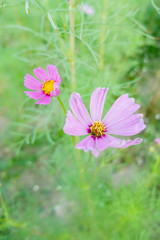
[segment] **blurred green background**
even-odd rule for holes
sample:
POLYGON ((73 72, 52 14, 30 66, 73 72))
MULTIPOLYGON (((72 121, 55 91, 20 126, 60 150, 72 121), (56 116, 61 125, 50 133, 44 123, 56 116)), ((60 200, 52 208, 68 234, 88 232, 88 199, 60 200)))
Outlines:
MULTIPOLYGON (((110 87, 105 106, 104 115, 117 97, 125 93, 136 99, 136 103, 142 105, 141 110, 148 128, 138 136, 144 139, 142 144, 119 151, 115 149, 106 149, 97 160, 92 156, 91 164, 85 175, 88 188, 82 180, 71 138, 63 133, 64 115, 56 98, 52 98, 51 104, 44 106, 36 106, 34 101, 25 96, 24 77, 26 73, 33 75, 33 69, 39 66, 46 69, 47 64, 52 64, 57 66, 62 79, 60 96, 68 110, 69 106, 69 97, 71 93, 70 64, 70 47, 69 43, 70 33, 68 0, 35 0, 29 1, 29 14, 26 13, 25 1, 13 1, 1 0, 0 13, 0 126, 0 179, 2 196, 0 194, 0 240, 108 240, 160 240, 160 147, 155 144, 154 139, 160 136, 160 1, 140 0, 101 0, 75 1, 75 40, 76 92, 80 93, 86 105, 89 106, 90 95, 96 87, 110 87), (90 16, 79 10, 82 3, 86 3, 94 8, 94 14, 90 16), (91 184, 91 180, 96 170, 103 161, 109 161, 98 174, 91 184), (58 30, 54 30, 51 18, 54 23, 58 30)), ((90 153, 79 151, 85 168, 90 153)))

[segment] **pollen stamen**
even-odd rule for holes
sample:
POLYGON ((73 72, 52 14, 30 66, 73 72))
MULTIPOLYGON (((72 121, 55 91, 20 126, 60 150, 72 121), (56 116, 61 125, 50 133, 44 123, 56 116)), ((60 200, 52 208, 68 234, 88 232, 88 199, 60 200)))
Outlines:
POLYGON ((44 82, 42 87, 42 91, 47 95, 51 95, 50 94, 54 89, 54 80, 49 80, 45 82, 44 82))
POLYGON ((99 121, 94 121, 96 122, 93 122, 91 127, 90 128, 91 134, 96 137, 103 136, 104 133, 106 129, 105 128, 103 123, 99 121))

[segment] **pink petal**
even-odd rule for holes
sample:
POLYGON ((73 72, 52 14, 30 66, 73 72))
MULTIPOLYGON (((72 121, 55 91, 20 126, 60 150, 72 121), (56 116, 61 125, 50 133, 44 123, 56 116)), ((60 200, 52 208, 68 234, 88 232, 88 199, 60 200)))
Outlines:
POLYGON ((56 96, 60 94, 60 88, 59 90, 60 86, 59 84, 55 82, 54 85, 54 89, 51 93, 50 95, 52 96, 56 96))
POLYGON ((77 93, 72 93, 71 97, 70 98, 70 106, 72 110, 73 113, 80 122, 81 120, 81 123, 86 127, 90 127, 88 126, 92 124, 92 123, 91 119, 87 110, 84 104, 83 103, 81 98, 79 94, 77 93))
POLYGON ((32 90, 41 90, 42 88, 42 86, 43 84, 32 76, 28 74, 26 74, 24 82, 24 86, 32 90))
POLYGON ((140 105, 136 104, 134 98, 130 98, 129 99, 128 94, 123 94, 125 95, 120 96, 114 103, 104 118, 102 122, 107 126, 115 123, 131 115, 135 112, 140 108, 140 105))
POLYGON ((109 147, 114 148, 125 148, 129 146, 134 145, 140 144, 143 140, 138 138, 137 138, 133 140, 125 140, 116 138, 108 135, 105 135, 99 138, 97 138, 96 145, 98 150, 101 151, 109 147))
POLYGON ((104 104, 106 97, 107 91, 108 93, 109 88, 105 89, 106 88, 97 88, 92 94, 90 102, 90 110, 91 116, 93 121, 101 121, 103 110, 104 104))
POLYGON ((87 14, 87 15, 92 16, 93 15, 95 11, 93 7, 87 4, 83 4, 80 6, 80 10, 87 14))
POLYGON ((159 147, 160 145, 160 138, 155 138, 154 141, 159 147))
POLYGON ((41 91, 37 92, 25 91, 24 93, 32 99, 37 99, 35 100, 42 98, 44 95, 45 94, 41 91))
POLYGON ((45 95, 37 102, 36 103, 36 104, 40 104, 45 105, 49 104, 51 100, 51 96, 47 95, 45 95))
POLYGON ((51 93, 50 95, 54 97, 60 94, 60 90, 58 89, 54 89, 51 93))
POLYGON ((95 148, 96 144, 96 139, 91 135, 88 136, 78 143, 75 147, 77 149, 81 149, 85 151, 86 152, 88 152, 90 149, 93 155, 94 153, 95 157, 98 157, 99 153, 98 152, 95 148))
POLYGON ((110 141, 108 139, 106 135, 99 137, 96 139, 96 146, 99 151, 101 151, 108 148, 109 146, 110 141))
POLYGON ((95 149, 92 149, 91 152, 95 157, 96 159, 99 155, 99 152, 95 149))
POLYGON ((72 111, 68 111, 67 114, 65 125, 63 129, 63 131, 67 134, 75 136, 79 136, 88 134, 87 128, 82 125, 80 121, 75 118, 71 112, 72 111))
POLYGON ((36 77, 40 79, 40 80, 44 82, 49 80, 49 77, 44 69, 40 67, 37 68, 33 70, 33 71, 36 77))
POLYGON ((140 132, 146 128, 146 124, 145 126, 143 119, 142 121, 142 114, 136 114, 129 116, 126 118, 116 122, 116 123, 109 125, 111 126, 106 126, 107 133, 112 134, 124 136, 131 136, 136 134, 140 132))
POLYGON ((60 84, 61 83, 61 79, 56 66, 52 65, 47 65, 47 67, 49 78, 50 80, 54 80, 56 82, 60 84))

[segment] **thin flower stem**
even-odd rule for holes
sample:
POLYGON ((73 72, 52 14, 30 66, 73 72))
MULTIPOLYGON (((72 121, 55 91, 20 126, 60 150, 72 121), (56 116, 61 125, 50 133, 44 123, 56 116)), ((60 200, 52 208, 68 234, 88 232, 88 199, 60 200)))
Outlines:
POLYGON ((25 226, 25 224, 23 223, 19 223, 12 221, 14 220, 9 219, 7 223, 11 225, 12 227, 19 228, 24 228, 25 226))
MULTIPOLYGON (((86 181, 85 174, 85 173, 82 162, 79 150, 76 149, 76 153, 78 165, 80 171, 82 183, 83 183, 83 187, 84 187, 87 193, 88 203, 89 207, 90 205, 90 210, 93 217, 94 212, 93 208, 93 204, 92 199, 90 193, 90 188, 86 181)), ((75 146, 76 142, 75 138, 76 137, 72 136, 73 145, 75 146)))
POLYGON ((2 195, 1 190, 0 191, 0 203, 4 212, 5 218, 7 220, 9 220, 9 213, 7 207, 5 203, 2 195))
POLYGON ((81 0, 77 0, 79 1, 75 2, 74 7, 81 2, 81 0))
POLYGON ((65 115, 66 115, 66 110, 63 103, 58 95, 57 98, 63 110, 65 115))
POLYGON ((69 0, 69 9, 70 25, 70 60, 69 58, 70 64, 71 80, 71 86, 72 90, 75 90, 76 86, 75 73, 75 43, 74 26, 74 10, 75 4, 74 0, 69 0))
MULTIPOLYGON (((77 148, 76 151, 76 153, 78 165, 81 176, 81 181, 82 179, 83 186, 86 191, 87 198, 89 210, 90 212, 90 216, 93 217, 93 221, 92 219, 91 222, 89 226, 91 233, 92 235, 92 229, 96 229, 97 227, 97 220, 96 220, 94 207, 91 194, 90 190, 90 186, 91 185, 87 184, 85 173, 82 162, 80 154, 80 152, 77 148)), ((72 136, 73 145, 75 146, 76 141, 74 136, 72 136)), ((90 163, 91 158, 90 156, 89 161, 90 163)), ((97 231, 98 233, 98 228, 97 231)))
POLYGON ((92 184, 95 179, 95 178, 100 171, 105 165, 104 163, 103 165, 103 161, 94 173, 91 179, 90 185, 91 184, 92 184))
POLYGON ((87 172, 91 162, 92 155, 91 150, 89 156, 89 157, 85 171, 86 172, 87 172))
MULTIPOLYGON (((2 227, 4 225, 5 227, 7 223, 8 224, 14 227, 24 227, 24 224, 22 223, 17 223, 15 222, 10 218, 8 210, 2 195, 1 190, 0 191, 0 204, 2 207, 4 213, 5 219, 5 221, 3 225, 1 224, 2 227)), ((0 187, 1 189, 1 184, 0 187)))
POLYGON ((95 179, 97 175, 104 166, 106 166, 106 164, 107 164, 113 160, 113 158, 123 150, 123 148, 119 150, 119 151, 106 161, 102 161, 100 165, 94 173, 91 179, 90 184, 91 185, 95 179))
POLYGON ((151 170, 151 172, 148 178, 146 184, 145 182, 145 187, 149 188, 149 187, 153 186, 152 185, 156 180, 159 175, 159 174, 160 158, 159 153, 153 148, 151 152, 153 152, 155 157, 155 161, 156 160, 151 170))
MULTIPOLYGON (((105 46, 104 42, 105 40, 106 28, 105 24, 102 24, 102 27, 100 37, 100 46, 99 57, 100 55, 99 66, 99 67, 101 71, 104 67, 104 58, 105 46)), ((105 23, 106 18, 107 14, 105 13, 107 13, 106 9, 105 5, 106 7, 106 0, 103 0, 103 6, 102 19, 102 23, 105 23)))
MULTIPOLYGON (((75 90, 76 86, 75 71, 75 42, 74 25, 74 16, 75 0, 69 0, 69 8, 70 26, 70 62, 71 82, 71 86, 72 90, 75 90)), ((79 168, 81 176, 82 181, 84 186, 87 191, 88 203, 90 207, 93 216, 93 211, 92 204, 93 206, 89 190, 89 187, 86 182, 83 165, 82 162, 80 154, 80 153, 76 148, 76 154, 79 168)), ((76 137, 72 136, 73 145, 75 146, 76 142, 75 138, 76 137)))
MULTIPOLYGON (((83 165, 82 164, 80 153, 78 149, 75 149, 78 162, 78 166, 80 170, 81 176, 81 180, 82 178, 83 184, 85 182, 84 173, 83 165)), ((76 142, 75 136, 72 136, 73 147, 74 146, 75 148, 76 142)), ((84 184, 85 186, 86 188, 86 184, 84 184)))

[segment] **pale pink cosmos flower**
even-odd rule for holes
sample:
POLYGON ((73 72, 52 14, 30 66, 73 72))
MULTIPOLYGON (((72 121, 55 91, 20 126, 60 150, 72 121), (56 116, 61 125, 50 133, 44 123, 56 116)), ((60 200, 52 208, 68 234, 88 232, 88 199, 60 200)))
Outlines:
POLYGON ((94 11, 95 13, 94 8, 87 4, 83 4, 79 7, 81 11, 90 16, 94 15, 94 11))
POLYGON ((24 82, 24 86, 30 89, 31 90, 36 90, 34 91, 25 91, 25 94, 31 98, 31 99, 35 99, 38 100, 38 99, 40 100, 35 103, 37 104, 41 104, 46 105, 50 103, 51 99, 51 97, 55 97, 55 96, 59 95, 60 91, 60 87, 61 79, 57 69, 56 66, 51 65, 47 65, 48 74, 43 68, 39 67, 33 70, 33 71, 35 75, 39 80, 28 74, 26 74, 24 82))
POLYGON ((109 147, 114 148, 123 148, 127 147, 131 145, 136 145, 141 143, 142 139, 137 138, 133 140, 127 140, 121 139, 111 136, 113 134, 123 136, 131 136, 137 134, 146 128, 146 126, 142 118, 143 114, 134 114, 140 107, 140 105, 136 104, 134 98, 129 98, 127 94, 120 96, 114 103, 103 119, 102 117, 103 109, 108 89, 98 87, 92 94, 90 102, 90 116, 78 93, 72 93, 70 100, 70 106, 73 114, 68 110, 65 125, 63 130, 67 134, 76 136, 89 135, 76 145, 75 148, 84 150, 85 152, 90 151, 98 158, 99 152, 109 147))
POLYGON ((156 145, 160 146, 160 138, 155 138, 155 140, 154 140, 156 144, 156 145))

